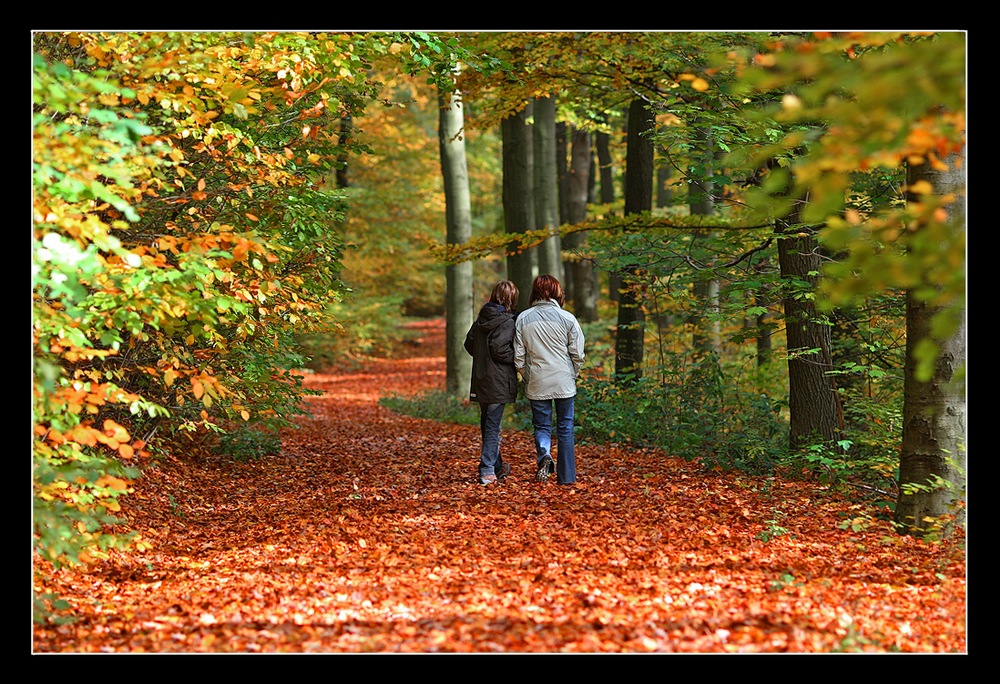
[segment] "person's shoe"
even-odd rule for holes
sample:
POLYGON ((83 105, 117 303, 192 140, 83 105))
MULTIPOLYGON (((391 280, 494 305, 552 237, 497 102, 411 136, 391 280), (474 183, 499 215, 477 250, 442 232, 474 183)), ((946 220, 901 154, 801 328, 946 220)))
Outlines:
POLYGON ((509 474, 511 470, 511 466, 508 462, 503 462, 500 467, 499 472, 496 472, 495 477, 497 482, 501 482, 506 479, 509 474))
POLYGON ((496 476, 492 474, 488 475, 479 477, 478 482, 481 485, 488 485, 496 483, 498 480, 496 476))
POLYGON ((555 471, 554 463, 550 456, 544 456, 539 463, 536 473, 536 480, 539 482, 543 482, 547 481, 549 475, 555 471))

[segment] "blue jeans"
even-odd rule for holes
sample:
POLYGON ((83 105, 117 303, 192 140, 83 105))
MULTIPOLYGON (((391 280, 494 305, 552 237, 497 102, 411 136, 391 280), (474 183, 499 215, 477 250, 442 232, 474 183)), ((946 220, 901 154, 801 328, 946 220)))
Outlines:
POLYGON ((481 430, 481 455, 479 469, 479 473, 481 477, 494 474, 500 470, 502 463, 502 459, 500 453, 501 427, 505 404, 499 403, 487 404, 483 402, 480 406, 481 414, 480 424, 481 430))
POLYGON ((530 400, 536 456, 538 464, 546 456, 551 456, 552 442, 551 438, 552 428, 552 412, 554 403, 556 417, 556 429, 558 458, 553 458, 556 464, 557 481, 561 484, 576 482, 576 471, 574 441, 574 419, 575 397, 550 400, 530 400))

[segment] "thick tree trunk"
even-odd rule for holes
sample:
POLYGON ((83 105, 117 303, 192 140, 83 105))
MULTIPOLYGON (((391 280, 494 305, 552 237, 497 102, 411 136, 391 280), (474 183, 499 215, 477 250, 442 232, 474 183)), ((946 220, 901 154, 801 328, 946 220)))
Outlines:
MULTIPOLYGON (((446 205, 447 244, 461 244, 470 240, 472 225, 470 192, 463 131, 464 121, 460 99, 457 92, 448 93, 441 91, 439 95, 439 144, 446 205)), ((464 348, 464 339, 475 315, 473 297, 473 263, 470 261, 446 266, 446 392, 460 397, 468 392, 473 361, 464 348)))
MULTIPOLYGON (((505 231, 510 234, 526 232, 535 229, 533 193, 533 149, 532 133, 527 121, 532 112, 526 108, 504 119, 501 123, 503 167, 503 202, 505 231)), ((507 255, 507 276, 518 288, 520 293, 518 308, 522 310, 527 308, 532 282, 536 274, 535 249, 518 249, 507 255)))
MULTIPOLYGON (((832 368, 830 331, 828 326, 821 322, 813 299, 792 288, 783 298, 788 355, 790 430, 790 448, 795 451, 817 443, 833 443, 841 432, 840 412, 836 390, 828 373, 832 368)), ((794 213, 785 221, 779 222, 779 262, 782 280, 805 282, 815 288, 817 275, 821 266, 815 237, 803 227, 793 225, 798 219, 794 213)))
MULTIPOLYGON (((654 147, 649 133, 655 125, 655 119, 643 100, 637 99, 630 104, 628 119, 625 189, 625 215, 651 211, 653 189, 654 147)), ((636 268, 630 267, 622 271, 618 302, 618 313, 615 343, 615 375, 619 380, 638 379, 642 376, 643 364, 645 321, 641 288, 636 268)))
MULTIPOLYGON (((907 293, 906 329, 907 341, 904 386, 903 430, 899 474, 900 490, 896 511, 896 521, 905 533, 947 532, 950 528, 941 524, 953 520, 964 524, 965 511, 961 503, 965 496, 967 458, 966 445, 966 405, 964 379, 966 356, 967 318, 963 308, 955 330, 941 339, 939 319, 946 312, 943 305, 928 300, 915 290, 907 293), (937 354, 929 375, 921 370, 921 347, 925 352, 928 347, 936 348, 937 354)), ((937 195, 954 194, 959 200, 949 208, 949 222, 956 234, 964 233, 966 219, 964 205, 965 182, 957 159, 949 159, 949 171, 939 172, 924 164, 909 170, 910 187, 918 180, 930 181, 937 195)))
MULTIPOLYGON (((533 105, 534 120, 533 131, 533 153, 535 224, 535 229, 548 229, 556 233, 559 225, 559 201, 556 140, 556 103, 554 97, 535 98, 533 105)), ((537 247, 538 272, 551 275, 562 281, 563 277, 560 237, 556 234, 537 247)))

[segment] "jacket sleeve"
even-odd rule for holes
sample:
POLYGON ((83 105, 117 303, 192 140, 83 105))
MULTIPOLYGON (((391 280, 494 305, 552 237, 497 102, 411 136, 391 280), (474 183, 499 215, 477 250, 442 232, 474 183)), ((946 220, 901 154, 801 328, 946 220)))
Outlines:
POLYGON ((578 321, 574 318, 570 327, 568 341, 568 350, 574 366, 574 377, 578 377, 584 363, 585 357, 584 347, 585 341, 584 334, 578 321))
POLYGON ((474 343, 474 339, 476 326, 475 322, 474 322, 467 333, 464 343, 464 347, 468 353, 468 354, 473 355, 474 343))
POLYGON ((515 322, 512 317, 510 320, 505 322, 490 336, 488 344, 491 356, 497 363, 501 364, 510 365, 514 364, 514 332, 515 322))
POLYGON ((521 327, 517 321, 514 327, 513 349, 514 357, 514 365, 517 370, 522 372, 522 377, 526 374, 525 361, 525 349, 522 338, 521 327))

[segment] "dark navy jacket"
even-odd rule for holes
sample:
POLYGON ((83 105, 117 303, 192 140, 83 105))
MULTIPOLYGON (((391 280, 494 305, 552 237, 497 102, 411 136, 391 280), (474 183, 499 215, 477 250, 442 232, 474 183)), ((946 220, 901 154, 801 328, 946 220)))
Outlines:
POLYGON ((476 320, 468 331, 464 344, 466 350, 473 358, 473 364, 470 391, 470 401, 481 403, 514 403, 517 395, 517 373, 514 366, 514 355, 513 342, 516 313, 506 311, 498 304, 489 302, 482 307, 476 320))

